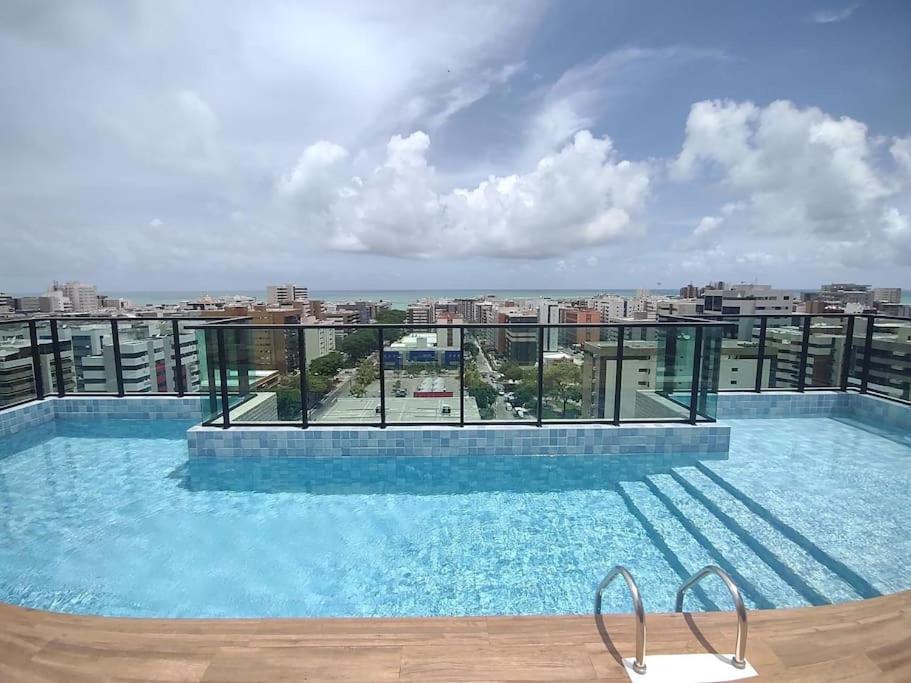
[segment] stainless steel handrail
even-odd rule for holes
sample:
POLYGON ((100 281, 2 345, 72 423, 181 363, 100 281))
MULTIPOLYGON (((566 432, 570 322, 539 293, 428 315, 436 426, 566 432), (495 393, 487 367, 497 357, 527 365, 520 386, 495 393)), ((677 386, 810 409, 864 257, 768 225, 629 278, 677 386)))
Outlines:
POLYGON ((747 616, 747 611, 737 586, 729 575, 717 565, 707 565, 692 576, 682 584, 677 593, 676 597, 675 612, 682 612, 684 597, 687 590, 695 585, 708 575, 713 574, 717 575, 725 584, 732 597, 737 615, 738 623, 735 644, 735 650, 732 663, 735 668, 742 669, 746 667, 746 649, 748 629, 747 616))
POLYGON ((595 608, 596 614, 601 612, 602 593, 618 575, 623 577, 630 592, 636 619, 636 655, 633 665, 633 670, 640 675, 646 672, 645 658, 646 638, 645 612, 638 587, 630 572, 623 566, 617 565, 610 571, 600 583, 596 591, 596 599, 595 608))

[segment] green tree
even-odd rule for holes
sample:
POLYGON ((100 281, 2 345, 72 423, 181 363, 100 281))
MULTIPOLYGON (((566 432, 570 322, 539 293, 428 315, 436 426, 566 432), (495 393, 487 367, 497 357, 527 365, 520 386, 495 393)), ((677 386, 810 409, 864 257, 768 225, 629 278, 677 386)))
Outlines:
POLYGON ((362 359, 377 351, 377 346, 378 338, 375 330, 359 329, 350 333, 341 340, 338 346, 339 350, 345 353, 348 358, 348 365, 353 366, 362 359))
POLYGON ((364 359, 358 366, 354 379, 352 381, 350 392, 352 396, 359 397, 363 397, 366 393, 366 391, 370 384, 378 378, 378 367, 376 363, 368 359, 364 359))
POLYGON ((299 383, 296 376, 286 376, 280 381, 279 385, 275 389, 277 404, 278 419, 284 421, 292 421, 300 418, 302 410, 302 403, 299 383))
POLYGON ((513 405, 519 405, 531 410, 535 409, 537 405, 537 381, 531 381, 526 378, 519 383, 514 390, 515 397, 513 401, 513 405))
POLYGON ((504 365, 501 371, 505 380, 520 381, 525 377, 526 373, 524 368, 515 363, 511 362, 505 365, 504 365))
POLYGON ((344 365, 345 361, 343 354, 337 351, 333 351, 325 355, 315 358, 310 363, 310 373, 317 375, 328 377, 334 377, 344 365))
POLYGON ((568 401, 581 401, 581 368, 572 362, 555 362, 545 367, 543 375, 543 390, 544 394, 562 404, 561 411, 561 416, 566 417, 568 401))

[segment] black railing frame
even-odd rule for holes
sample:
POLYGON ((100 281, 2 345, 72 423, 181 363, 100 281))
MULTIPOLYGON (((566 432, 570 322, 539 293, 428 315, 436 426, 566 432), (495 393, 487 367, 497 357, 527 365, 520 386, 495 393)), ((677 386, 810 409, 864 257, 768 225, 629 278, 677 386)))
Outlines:
MULTIPOLYGON (((908 401, 869 387, 874 331, 877 319, 909 322, 907 318, 869 313, 827 313, 807 314, 775 312, 754 314, 706 314, 699 317, 667 316, 664 320, 614 323, 463 323, 454 327, 459 333, 459 426, 498 424, 524 425, 567 424, 621 424, 620 406, 625 334, 631 328, 662 328, 687 327, 695 329, 694 365, 688 419, 662 419, 655 422, 681 422, 714 421, 711 416, 701 415, 698 409, 705 327, 723 325, 725 319, 759 318, 758 353, 753 391, 857 391, 906 405, 908 401), (537 402, 535 419, 527 421, 499 420, 467 422, 465 418, 465 332, 476 329, 530 328, 537 327, 537 402), (593 328, 615 328, 617 343, 613 415, 577 420, 544 419, 544 328, 593 328), (769 318, 801 318, 797 387, 762 387, 766 361, 765 354, 769 318), (812 319, 829 317, 846 319, 840 386, 814 387, 807 379, 812 319), (857 371, 854 337, 858 317, 866 321, 859 385, 851 385, 851 374, 857 371)), ((378 423, 319 422, 319 426, 387 426, 385 383, 384 329, 428 329, 426 324, 275 325, 250 324, 247 316, 221 318, 195 317, 152 318, 67 316, 3 320, 0 324, 27 323, 34 371, 35 393, 38 400, 46 397, 37 324, 47 322, 50 328, 56 396, 67 396, 59 328, 59 323, 110 322, 117 392, 73 392, 77 396, 125 396, 119 329, 119 322, 171 321, 176 392, 143 392, 145 396, 187 396, 180 337, 180 322, 200 323, 186 328, 192 330, 216 330, 221 413, 205 423, 214 425, 220 417, 223 429, 230 427, 230 390, 227 379, 226 331, 296 328, 301 397, 301 428, 317 426, 309 420, 309 391, 307 373, 306 328, 341 330, 370 328, 376 331, 380 387, 380 419, 378 423)), ((216 397, 213 370, 210 366, 209 392, 194 392, 190 395, 216 397)), ((249 378, 238 375, 238 394, 247 394, 249 378)), ((395 425, 455 425, 447 422, 395 423, 395 425)), ((238 350, 238 361, 248 354, 246 348, 238 350)), ((718 389, 722 392, 750 391, 738 389, 718 389)), ((3 406, 0 410, 32 400, 3 406)), ((449 326, 429 325, 441 329, 449 326)))

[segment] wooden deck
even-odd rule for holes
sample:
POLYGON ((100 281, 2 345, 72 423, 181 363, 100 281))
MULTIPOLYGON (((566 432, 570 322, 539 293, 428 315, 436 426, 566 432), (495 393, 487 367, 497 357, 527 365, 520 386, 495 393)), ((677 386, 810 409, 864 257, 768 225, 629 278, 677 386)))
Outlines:
MULTIPOLYGON (((632 615, 607 615, 601 623, 593 617, 504 617, 482 618, 279 620, 171 620, 82 617, 28 610, 0 604, 0 682, 24 681, 301 681, 305 680, 398 681, 627 681, 617 655, 632 656, 634 639, 632 615)), ((763 680, 824 681, 911 681, 911 591, 886 597, 828 607, 750 612, 748 655, 763 680)), ((718 651, 730 653, 735 627, 734 615, 730 613, 648 616, 648 654, 718 651)))

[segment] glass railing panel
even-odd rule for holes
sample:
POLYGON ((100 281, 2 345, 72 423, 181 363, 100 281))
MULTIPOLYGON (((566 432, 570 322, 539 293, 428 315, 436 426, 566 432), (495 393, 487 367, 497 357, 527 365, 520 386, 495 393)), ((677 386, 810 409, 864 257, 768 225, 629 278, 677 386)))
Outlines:
MULTIPOLYGON (((386 422, 390 424, 403 423, 458 423, 460 419, 460 360, 461 330, 458 326, 446 325, 420 330, 384 329, 384 357, 386 422)), ((473 397, 465 396, 465 419, 475 423, 481 419, 477 404, 473 397)))
POLYGON ((689 405, 692 385, 695 342, 695 328, 688 326, 638 326, 625 328, 620 395, 620 417, 622 421, 639 421, 689 419, 689 405))
POLYGON ((116 394, 118 390, 112 327, 110 321, 84 322, 73 320, 57 320, 57 325, 59 345, 67 394, 88 393, 103 393, 116 394))
POLYGON ((860 389, 861 385, 864 364, 866 331, 868 326, 868 319, 866 316, 858 315, 854 317, 854 323, 853 336, 848 344, 849 362, 849 372, 847 380, 847 387, 851 388, 860 389))
POLYGON ((538 328, 534 326, 513 326, 505 328, 475 329, 466 330, 466 373, 465 378, 466 406, 473 400, 474 406, 466 408, 466 423, 477 421, 469 418, 477 407, 480 422, 489 421, 535 422, 537 418, 538 391, 537 374, 538 350, 538 328))
POLYGON ((33 360, 33 351, 28 323, 5 323, 0 325, 0 407, 37 398, 36 375, 33 360))
POLYGON ((742 346, 739 342, 733 346, 726 346, 724 327, 704 326, 701 333, 702 337, 700 361, 699 385, 697 389, 697 419, 715 419, 717 415, 717 400, 721 378, 726 371, 730 382, 739 380, 731 380, 732 375, 743 376, 745 381, 756 376, 755 360, 752 368, 739 357, 748 348, 752 353, 757 351, 756 346, 742 346), (731 353, 736 357, 732 362, 731 353))
MULTIPOLYGON (((719 359, 716 376, 719 391, 734 391, 755 390, 757 373, 759 369, 760 335, 762 319, 758 316, 718 317, 717 322, 721 323, 721 327, 704 328, 715 330, 712 334, 717 336, 719 359)), ((772 364, 766 349, 762 365, 762 378, 761 387, 767 389, 770 385, 772 364)))
POLYGON ((776 316, 767 318, 767 324, 765 348, 766 355, 765 362, 768 366, 769 380, 769 389, 798 389, 799 381, 800 360, 802 341, 802 316, 776 316))
POLYGON ((830 316, 814 316, 805 319, 805 324, 810 324, 810 333, 807 346, 807 357, 805 375, 805 388, 839 388, 841 384, 843 355, 845 351, 848 317, 830 316))
POLYGON ((177 378, 174 360, 174 341, 173 326, 170 320, 158 319, 143 319, 141 320, 117 320, 118 334, 124 393, 177 393, 177 378))
POLYGON ((615 375, 616 328, 587 326, 583 327, 549 327, 544 330, 545 347, 543 357, 543 420, 613 420, 613 379, 615 375))
POLYGON ((867 390, 871 393, 876 393, 906 401, 911 401, 911 321, 882 318, 875 318, 871 349, 867 390))
POLYGON ((200 374, 200 391, 208 397, 203 406, 203 423, 221 423, 221 383, 219 369, 219 359, 216 333, 213 327, 196 330, 196 347, 199 352, 200 374))
POLYGON ((309 370, 308 381, 309 424, 331 423, 380 424, 379 337, 376 329, 338 328, 317 328, 313 326, 304 326, 309 370))
POLYGON ((229 363, 228 387, 231 398, 231 424, 284 423, 300 425, 302 420, 302 407, 297 328, 262 328, 225 330, 229 363))

